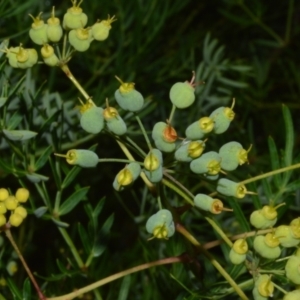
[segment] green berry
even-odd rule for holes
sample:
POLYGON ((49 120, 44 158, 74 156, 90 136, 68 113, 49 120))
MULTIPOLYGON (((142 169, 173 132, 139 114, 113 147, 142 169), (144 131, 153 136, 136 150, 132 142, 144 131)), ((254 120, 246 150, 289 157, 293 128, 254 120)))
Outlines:
POLYGON ((242 184, 237 183, 232 181, 225 178, 221 178, 218 182, 217 189, 218 192, 226 196, 232 196, 240 199, 245 197, 244 196, 246 195, 247 191, 246 187, 242 184))
POLYGON ((88 28, 77 28, 79 29, 74 29, 70 31, 68 36, 70 44, 74 47, 74 49, 80 52, 83 52, 87 50, 90 46, 91 40, 92 42, 91 30, 88 28))
POLYGON ((83 12, 81 7, 80 9, 81 0, 77 5, 77 0, 71 0, 73 6, 66 11, 68 12, 64 15, 63 20, 63 28, 67 30, 74 29, 82 28, 86 26, 88 19, 87 15, 83 12))
POLYGON ((115 98, 117 102, 122 109, 127 110, 132 112, 136 112, 142 109, 142 108, 144 104, 144 99, 141 93, 136 90, 135 91, 134 85, 136 85, 132 82, 128 83, 124 83, 121 79, 116 76, 117 80, 121 83, 121 86, 116 90, 115 94, 115 98))
POLYGON ((228 128, 231 122, 234 118, 235 114, 232 109, 233 109, 234 103, 233 104, 231 108, 227 107, 220 107, 212 112, 210 116, 211 120, 212 118, 215 124, 213 129, 214 133, 219 134, 224 133, 228 128))
POLYGON ((193 140, 197 140, 202 138, 207 134, 213 130, 214 124, 213 120, 211 118, 207 117, 202 117, 197 121, 188 126, 185 132, 186 137, 189 139, 193 140))
POLYGON ((47 21, 48 26, 47 29, 47 34, 48 40, 55 43, 59 42, 63 34, 63 32, 62 27, 61 27, 59 18, 55 17, 55 9, 54 6, 51 15, 51 16, 47 21))
POLYGON ((71 165, 77 165, 84 168, 89 168, 94 167, 98 164, 99 160, 97 154, 92 151, 83 149, 73 149, 68 151, 66 155, 65 155, 67 163, 71 165))
POLYGON ((176 83, 171 87, 169 95, 172 103, 178 108, 181 109, 186 108, 193 104, 195 100, 195 96, 194 92, 195 88, 193 83, 195 78, 195 73, 192 78, 191 82, 180 82, 176 83))
POLYGON ((92 35, 95 40, 100 41, 107 39, 109 32, 111 28, 111 23, 115 21, 116 21, 115 16, 111 17, 111 19, 109 15, 107 20, 103 20, 100 22, 95 23, 92 27, 92 35))
POLYGON ((161 239, 161 238, 166 239, 172 236, 175 232, 175 228, 172 215, 170 211, 165 209, 161 209, 155 214, 151 216, 148 220, 146 224, 146 229, 148 233, 153 234, 153 237, 161 239))
POLYGON ((87 106, 83 106, 86 107, 82 109, 81 112, 82 113, 80 121, 81 126, 85 131, 89 133, 96 134, 100 132, 104 128, 104 124, 103 109, 100 107, 93 106, 89 107, 87 106))
POLYGON ((221 168, 220 166, 221 160, 221 158, 217 152, 210 151, 210 152, 205 153, 201 156, 190 163, 190 167, 193 172, 197 174, 201 174, 216 175, 220 172, 221 168))
POLYGON ((42 45, 47 43, 48 42, 47 29, 48 25, 44 23, 44 22, 41 18, 41 14, 43 13, 41 13, 35 18, 31 15, 29 15, 33 20, 30 31, 29 30, 29 35, 31 39, 35 44, 42 45))

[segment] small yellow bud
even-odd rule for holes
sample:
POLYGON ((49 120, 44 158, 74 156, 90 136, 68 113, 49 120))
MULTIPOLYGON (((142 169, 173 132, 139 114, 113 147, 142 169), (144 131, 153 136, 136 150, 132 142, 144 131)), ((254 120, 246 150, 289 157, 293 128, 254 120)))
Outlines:
POLYGON ((16 200, 15 196, 10 196, 4 201, 6 202, 4 202, 7 209, 8 210, 15 210, 18 204, 17 200, 16 200))
POLYGON ((19 188, 16 193, 15 196, 18 202, 23 203, 24 203, 28 200, 29 196, 29 191, 25 188, 19 188))
POLYGON ((5 200, 9 195, 9 193, 7 189, 3 188, 1 188, 0 191, 0 201, 5 201, 5 200))
POLYGON ((14 214, 18 214, 18 215, 22 216, 23 219, 27 217, 27 211, 24 207, 20 206, 19 206, 14 210, 14 214))
POLYGON ((6 217, 2 214, 0 214, 0 227, 6 224, 6 217))
POLYGON ((14 213, 10 216, 9 220, 10 224, 15 227, 17 227, 22 223, 23 219, 24 218, 20 215, 16 213, 14 213))

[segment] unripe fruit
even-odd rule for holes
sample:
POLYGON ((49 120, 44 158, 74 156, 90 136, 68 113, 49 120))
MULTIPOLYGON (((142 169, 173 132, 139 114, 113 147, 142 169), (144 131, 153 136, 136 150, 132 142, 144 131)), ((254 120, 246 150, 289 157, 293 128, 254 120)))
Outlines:
POLYGON ((37 63, 38 57, 37 53, 35 49, 25 49, 20 46, 18 52, 17 54, 16 52, 17 67, 23 69, 31 67, 35 64, 37 63))
POLYGON ((90 44, 92 40, 91 32, 90 28, 77 28, 79 29, 74 29, 70 31, 68 36, 70 44, 74 47, 74 49, 80 52, 83 52, 87 50, 90 46, 90 44))
POLYGON ((151 149, 147 155, 144 160, 144 165, 145 169, 149 171, 153 171, 159 168, 162 164, 163 163, 162 154, 158 149, 151 149))
POLYGON ((87 15, 83 12, 81 7, 80 9, 81 0, 77 5, 77 0, 71 0, 73 6, 66 11, 68 12, 64 15, 63 20, 63 28, 67 30, 74 29, 82 28, 86 26, 88 19, 87 15))
POLYGON ((18 202, 15 196, 9 196, 4 202, 5 205, 7 210, 15 210, 18 204, 18 202))
POLYGON ((16 191, 15 196, 15 197, 19 203, 23 203, 27 202, 27 201, 29 198, 29 191, 25 188, 20 188, 16 191))
POLYGON ((53 7, 52 11, 51 16, 47 21, 48 26, 47 29, 47 36, 49 40, 50 41, 56 43, 57 41, 58 43, 61 38, 63 34, 63 32, 62 27, 61 27, 59 18, 55 17, 55 8, 53 7))
POLYGON ((121 84, 121 86, 115 92, 115 98, 117 102, 122 109, 127 110, 132 112, 136 112, 143 108, 144 103, 144 99, 141 93, 136 90, 135 91, 134 85, 136 85, 132 82, 128 83, 124 83, 119 77, 115 76, 117 79, 121 84))
POLYGON ((163 177, 163 167, 161 166, 160 165, 157 169, 152 171, 144 170, 145 175, 146 175, 150 182, 155 183, 157 183, 161 181, 163 177))
POLYGON ((6 219, 5 215, 1 214, 0 215, 0 227, 1 227, 6 224, 6 219))
POLYGON ((257 288, 260 295, 264 297, 272 297, 274 290, 274 285, 271 280, 271 278, 269 275, 265 274, 260 274, 258 278, 255 282, 255 288, 257 288))
POLYGON ((43 58, 45 64, 47 64, 49 66, 57 66, 59 62, 59 60, 55 53, 54 54, 54 49, 51 45, 47 44, 45 44, 41 49, 41 54, 43 58))
POLYGON ((152 131, 152 137, 154 140, 156 147, 160 150, 164 152, 171 152, 175 150, 176 146, 175 142, 176 142, 177 138, 177 134, 174 128, 169 124, 167 124, 163 122, 159 122, 157 123, 156 123, 152 131))
POLYGON ((254 240, 253 246, 256 252, 260 254, 263 257, 269 259, 275 259, 279 257, 281 253, 281 250, 279 246, 279 240, 275 237, 273 233, 270 233, 265 236, 256 236, 254 240))
POLYGON ((294 283, 294 284, 299 285, 300 283, 300 257, 294 256, 293 254, 287 261, 285 268, 286 273, 286 277, 294 283))
POLYGON ((14 68, 18 68, 18 61, 16 57, 16 56, 19 51, 20 47, 10 47, 10 48, 6 50, 6 56, 8 59, 9 65, 14 68))
POLYGON ((67 152, 65 156, 63 155, 55 155, 65 157, 67 162, 71 165, 77 165, 84 168, 89 168, 94 167, 98 164, 99 160, 97 154, 92 151, 83 149, 72 149, 67 152))
POLYGON ((212 112, 210 116, 210 118, 212 118, 215 124, 213 129, 214 133, 219 134, 224 133, 228 128, 231 122, 234 119, 235 113, 233 112, 234 100, 231 108, 227 107, 220 107, 212 112))
POLYGON ((223 202, 218 199, 214 199, 207 195, 203 194, 197 194, 194 198, 194 202, 195 206, 203 210, 210 212, 214 214, 218 214, 222 212, 223 208, 223 202))
POLYGON ((243 263, 246 259, 246 254, 240 254, 236 252, 232 249, 231 249, 229 253, 229 259, 231 263, 237 265, 243 263))
POLYGON ((108 129, 117 135, 122 135, 126 133, 127 132, 127 128, 126 124, 119 114, 118 115, 118 111, 115 108, 111 107, 107 107, 103 112, 104 120, 105 118, 108 129))
POLYGON ((14 210, 14 214, 15 213, 21 216, 22 216, 22 217, 24 220, 27 216, 27 211, 24 207, 20 206, 19 206, 14 210))
POLYGON ((47 43, 48 42, 47 29, 48 25, 44 23, 44 22, 41 18, 41 16, 42 12, 35 18, 31 15, 29 15, 33 20, 30 31, 29 30, 29 35, 31 39, 35 44, 42 45, 47 43))
POLYGON ((129 164, 117 174, 113 183, 113 188, 114 186, 115 190, 120 191, 124 189, 124 187, 125 187, 131 184, 137 179, 140 174, 141 170, 141 168, 139 164, 135 162, 133 162, 129 164))
POLYGON ((156 139, 154 142, 156 147, 163 152, 169 153, 174 151, 176 147, 176 144, 174 143, 165 142, 163 139, 156 139))
POLYGON ((190 167, 193 172, 197 174, 201 174, 216 175, 220 172, 221 168, 220 166, 221 160, 221 158, 217 152, 211 151, 206 153, 205 153, 201 156, 190 163, 190 167))
POLYGON ((107 20, 103 20, 100 22, 95 23, 92 27, 92 35, 95 40, 100 41, 107 39, 109 32, 111 28, 111 23, 115 21, 116 21, 115 16, 111 17, 111 19, 109 15, 107 20))
POLYGON ((213 119, 212 119, 208 117, 202 117, 197 121, 188 126, 185 132, 185 134, 188 139, 195 140, 203 138, 205 135, 213 130, 214 124, 213 119))
POLYGON ((0 188, 0 201, 4 201, 9 195, 9 194, 8 190, 4 188, 0 188))
POLYGON ((295 238, 294 237, 290 226, 284 225, 280 225, 282 226, 278 226, 275 230, 275 236, 278 238, 281 245, 282 246, 286 248, 293 247, 297 246, 299 244, 300 240, 295 238))
POLYGON ((248 245, 245 239, 239 239, 235 241, 230 251, 229 256, 230 261, 234 264, 240 264, 245 261, 246 257, 246 253, 248 252, 248 245))
POLYGON ((148 220, 146 224, 146 229, 148 233, 153 234, 153 238, 166 239, 170 237, 174 234, 175 230, 175 228, 172 215, 170 211, 165 209, 161 209, 155 214, 151 216, 148 220))
POLYGON ((82 113, 80 121, 81 126, 86 132, 94 134, 100 133, 101 131, 104 127, 104 123, 103 110, 101 107, 91 106, 88 103, 81 107, 81 113, 82 113))
POLYGON ((299 239, 300 237, 300 219, 299 217, 291 221, 290 226, 292 233, 292 234, 294 238, 299 239))
POLYGON ((268 300, 269 298, 270 297, 265 297, 260 294, 257 287, 254 287, 253 291, 252 289, 253 300, 268 300))
POLYGON ((178 161, 190 162, 191 161, 194 159, 198 158, 203 152, 205 148, 205 144, 203 141, 199 140, 197 141, 188 141, 184 143, 176 150, 175 155, 175 159, 178 161))
POLYGON ((286 294, 285 295, 283 299, 284 300, 299 300, 300 298, 300 289, 296 290, 289 292, 286 294))
POLYGON ((23 217, 20 215, 16 213, 14 213, 10 215, 9 221, 12 226, 17 227, 23 222, 23 217))
POLYGON ((232 196, 240 199, 245 197, 244 196, 246 195, 247 191, 246 187, 242 184, 237 183, 232 181, 225 178, 221 178, 218 182, 217 189, 218 192, 224 195, 228 196, 232 196))
POLYGON ((243 164, 248 161, 247 155, 247 151, 243 148, 241 144, 237 142, 229 142, 222 146, 219 151, 219 155, 220 155, 222 159, 221 164, 221 168, 226 171, 230 171, 235 170, 238 166, 243 164))
POLYGON ((193 104, 195 100, 195 96, 194 92, 195 88, 194 87, 195 73, 193 73, 193 76, 190 82, 180 82, 176 83, 171 87, 169 95, 172 103, 178 108, 181 109, 186 108, 193 104))

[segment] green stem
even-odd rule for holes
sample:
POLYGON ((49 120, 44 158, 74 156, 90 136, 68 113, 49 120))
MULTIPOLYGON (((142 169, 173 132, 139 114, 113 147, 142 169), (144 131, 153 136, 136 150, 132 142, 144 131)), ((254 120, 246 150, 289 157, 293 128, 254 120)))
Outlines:
MULTIPOLYGON (((100 162, 98 163, 111 162, 127 163, 131 163, 132 161, 133 160, 121 159, 108 158, 106 159, 101 159, 97 160, 100 162)), ((144 163, 143 162, 139 162, 135 161, 137 163, 141 165, 142 166, 144 166, 144 163)))
POLYGON ((182 234, 184 236, 202 253, 209 259, 212 264, 226 280, 240 297, 240 298, 244 300, 248 300, 248 298, 237 284, 225 270, 213 256, 205 249, 204 249, 194 236, 189 233, 181 224, 177 223, 176 226, 176 230, 182 234))
POLYGON ((173 104, 170 114, 168 121, 169 119, 169 123, 171 123, 174 116, 176 110, 176 106, 174 105, 173 104))
POLYGON ((146 151, 142 151, 144 150, 140 148, 130 137, 126 136, 126 140, 139 151, 142 156, 146 156, 148 154, 144 152, 146 151))
POLYGON ((68 294, 62 296, 47 298, 47 300, 66 300, 66 299, 70 300, 75 298, 82 294, 86 293, 92 290, 111 282, 118 279, 126 276, 133 273, 139 272, 143 270, 148 269, 152 267, 163 265, 176 263, 181 262, 185 262, 185 259, 181 257, 169 257, 171 258, 167 258, 152 262, 143 264, 126 270, 120 272, 100 280, 83 288, 77 290, 68 294))
POLYGON ((152 148, 152 146, 148 136, 144 127, 144 126, 139 117, 136 113, 135 116, 135 117, 138 123, 143 134, 149 149, 150 151, 152 148))
POLYGON ((59 210, 61 198, 62 191, 57 191, 55 199, 54 214, 58 212, 59 212, 59 210))
POLYGON ((285 45, 285 41, 275 32, 269 27, 263 23, 260 19, 253 14, 250 10, 243 2, 244 1, 239 1, 239 4, 240 6, 244 11, 252 20, 254 22, 259 25, 262 29, 270 35, 278 42, 280 46, 284 46, 285 45))
POLYGON ((166 186, 167 186, 173 190, 178 194, 184 198, 187 202, 193 206, 194 206, 194 203, 192 199, 186 195, 186 193, 184 192, 179 188, 173 184, 173 183, 166 179, 162 179, 162 183, 166 186))
POLYGON ((72 240, 65 229, 65 228, 58 227, 58 229, 60 232, 65 241, 69 247, 72 253, 74 258, 76 261, 79 268, 83 269, 85 266, 72 240))
POLYGON ((25 260, 16 243, 15 242, 13 237, 9 228, 7 228, 4 230, 6 235, 17 254, 23 266, 35 289, 37 293, 40 300, 46 300, 46 298, 42 292, 35 279, 25 260))
POLYGON ((267 173, 250 178, 240 182, 238 183, 242 184, 246 184, 263 179, 274 175, 277 174, 288 171, 295 169, 300 168, 300 163, 290 166, 286 167, 272 171, 267 173))
POLYGON ((80 92, 86 100, 92 101, 90 96, 87 94, 85 90, 76 79, 71 72, 67 64, 64 64, 60 66, 62 70, 75 86, 80 92))

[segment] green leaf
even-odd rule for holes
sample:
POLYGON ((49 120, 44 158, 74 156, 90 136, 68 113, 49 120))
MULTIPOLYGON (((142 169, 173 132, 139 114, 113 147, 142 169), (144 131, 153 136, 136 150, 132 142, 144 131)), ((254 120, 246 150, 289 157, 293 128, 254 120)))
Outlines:
POLYGON ((119 290, 118 300, 126 300, 128 296, 130 288, 131 281, 131 277, 132 276, 128 275, 123 278, 121 286, 119 290))
POLYGON ((22 300, 29 300, 33 299, 31 297, 31 283, 29 279, 30 278, 26 278, 23 285, 23 296, 22 300))
POLYGON ((81 241, 83 246, 85 250, 85 252, 88 256, 90 254, 92 250, 91 239, 88 234, 84 227, 79 223, 78 226, 78 230, 81 241))
POLYGON ((13 279, 9 277, 6 277, 6 281, 9 288, 11 292, 14 297, 14 299, 22 300, 22 294, 21 292, 16 285, 13 279))
POLYGON ((284 160, 285 166, 290 166, 292 163, 293 156, 294 138, 294 132, 293 123, 290 111, 289 110, 284 104, 282 107, 282 108, 285 125, 285 136, 286 140, 284 156, 284 160))
POLYGON ((101 228, 101 234, 105 235, 109 235, 108 234, 110 230, 112 225, 113 225, 114 219, 114 214, 111 214, 106 220, 102 227, 101 228))
POLYGON ((63 181, 61 185, 61 189, 64 189, 70 185, 79 173, 81 170, 82 169, 78 166, 74 166, 68 173, 64 180, 63 181))
POLYGON ((12 130, 16 128, 20 123, 23 120, 23 116, 18 113, 18 111, 15 111, 13 115, 9 117, 9 119, 6 123, 6 127, 8 130, 12 130))
POLYGON ((90 187, 84 187, 74 192, 68 199, 63 202, 59 209, 59 215, 64 215, 68 213, 75 208, 75 207, 86 195, 90 187))
POLYGON ((44 206, 42 206, 34 210, 33 214, 34 212, 34 214, 37 218, 41 218, 48 210, 48 207, 44 206))
POLYGON ((51 220, 52 218, 52 220, 58 227, 65 228, 69 227, 69 224, 65 222, 58 220, 52 217, 51 220))
MULTIPOLYGON (((275 143, 272 137, 269 137, 268 140, 268 145, 270 154, 270 158, 272 170, 275 170, 280 168, 280 163, 277 148, 275 143)), ((278 189, 280 187, 282 178, 281 179, 281 174, 277 174, 272 177, 274 177, 274 181, 278 189)))
POLYGON ((3 129, 3 132, 8 139, 15 141, 22 141, 30 139, 37 135, 37 133, 35 132, 30 131, 26 130, 7 130, 3 129))
POLYGON ((269 180, 271 179, 266 178, 264 179, 262 179, 263 189, 264 189, 264 193, 268 199, 268 200, 272 199, 273 196, 271 186, 269 180))
POLYGON ((293 192, 299 190, 300 190, 300 179, 297 180, 287 185, 284 189, 285 192, 293 192))
POLYGON ((53 150, 53 149, 51 145, 47 147, 36 162, 35 163, 35 170, 38 170, 44 166, 48 159, 51 154, 52 154, 53 150))
POLYGON ((43 175, 37 173, 33 173, 31 174, 26 174, 26 176, 30 181, 34 183, 38 183, 42 181, 46 181, 49 180, 49 177, 47 177, 43 175))
POLYGON ((225 84, 226 85, 237 88, 244 88, 248 87, 248 84, 247 83, 235 81, 227 78, 222 77, 218 77, 218 81, 225 84))
POLYGON ((6 102, 8 98, 6 97, 2 97, 1 95, 0 100, 0 107, 2 107, 6 102))

